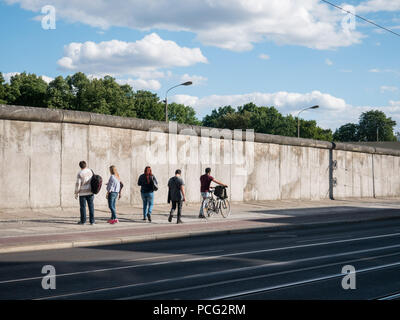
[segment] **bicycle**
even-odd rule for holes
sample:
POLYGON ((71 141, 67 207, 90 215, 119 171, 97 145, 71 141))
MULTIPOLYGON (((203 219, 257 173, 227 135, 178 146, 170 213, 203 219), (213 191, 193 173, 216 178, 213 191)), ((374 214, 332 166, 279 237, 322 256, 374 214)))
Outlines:
POLYGON ((223 199, 219 197, 214 195, 215 188, 210 188, 209 192, 210 196, 202 201, 202 207, 204 204, 204 208, 207 212, 207 216, 210 217, 215 214, 221 213, 222 217, 226 218, 230 215, 231 211, 230 206, 228 199, 223 199), (204 203, 206 201, 205 205, 204 203))

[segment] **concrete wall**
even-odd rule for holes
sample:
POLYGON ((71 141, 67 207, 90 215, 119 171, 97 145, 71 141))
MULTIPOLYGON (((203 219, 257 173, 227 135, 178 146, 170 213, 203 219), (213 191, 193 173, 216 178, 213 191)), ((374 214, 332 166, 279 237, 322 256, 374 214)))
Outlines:
MULTIPOLYGON (((79 160, 86 160, 91 168, 107 182, 109 175, 108 167, 116 164, 125 187, 120 205, 141 205, 141 199, 137 180, 146 165, 150 165, 159 182, 159 187, 155 199, 156 203, 165 203, 167 199, 167 181, 178 167, 182 170, 187 192, 187 201, 199 202, 200 177, 206 167, 212 167, 212 176, 229 185, 230 200, 237 201, 290 199, 313 200, 332 198, 363 197, 389 197, 400 196, 400 179, 397 174, 400 164, 400 152, 375 148, 277 136, 225 131, 214 129, 135 119, 131 119, 77 112, 0 105, 0 209, 11 208, 73 207, 78 204, 73 195, 79 160)), ((105 185, 96 199, 96 206, 106 206, 105 185)))
POLYGON ((337 165, 333 172, 337 182, 334 188, 334 198, 345 198, 354 197, 358 198, 369 197, 396 197, 400 196, 400 175, 398 174, 400 167, 400 157, 398 156, 375 153, 366 153, 338 150, 334 150, 334 158, 337 162, 337 165))

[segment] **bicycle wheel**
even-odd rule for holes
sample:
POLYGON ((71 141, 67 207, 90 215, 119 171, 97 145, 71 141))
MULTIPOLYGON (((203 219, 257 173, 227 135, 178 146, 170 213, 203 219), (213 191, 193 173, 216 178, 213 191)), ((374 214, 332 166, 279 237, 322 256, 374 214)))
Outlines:
MULTIPOLYGON (((208 200, 206 204, 204 206, 204 211, 203 211, 204 217, 210 217, 216 212, 215 208, 215 204, 213 199, 206 199, 208 200), (204 212, 205 210, 207 213, 204 212)), ((203 204, 205 200, 203 200, 202 206, 203 204)))
POLYGON ((214 214, 218 213, 217 205, 216 200, 212 199, 213 200, 210 200, 208 204, 209 206, 208 213, 208 217, 210 217, 214 214))
POLYGON ((230 204, 228 200, 226 199, 219 201, 219 208, 221 215, 225 218, 227 218, 230 214, 231 213, 230 204))

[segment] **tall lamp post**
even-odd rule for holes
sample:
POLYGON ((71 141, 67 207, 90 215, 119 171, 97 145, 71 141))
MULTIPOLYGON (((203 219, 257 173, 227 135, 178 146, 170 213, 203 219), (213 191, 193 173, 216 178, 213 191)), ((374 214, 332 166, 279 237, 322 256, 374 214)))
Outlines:
POLYGON ((298 133, 298 138, 300 138, 300 123, 299 119, 300 120, 299 116, 302 112, 307 110, 310 109, 315 109, 319 108, 319 105, 316 105, 314 106, 302 109, 298 114, 298 131, 297 129, 298 133))
POLYGON ((168 103, 167 96, 169 91, 179 86, 187 86, 192 85, 192 81, 188 81, 174 86, 168 89, 166 93, 165 102, 165 121, 168 122, 168 103))

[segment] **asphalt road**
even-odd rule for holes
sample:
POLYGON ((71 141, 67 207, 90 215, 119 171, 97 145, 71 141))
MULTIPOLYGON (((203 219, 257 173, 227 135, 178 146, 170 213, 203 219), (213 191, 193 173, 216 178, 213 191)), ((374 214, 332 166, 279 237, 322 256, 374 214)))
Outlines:
POLYGON ((154 241, 122 245, 6 254, 0 255, 0 299, 184 299, 385 299, 400 298, 400 219, 376 222, 353 223, 340 226, 281 232, 243 234, 154 241), (56 289, 42 289, 42 268, 45 264, 54 266, 56 273, 56 289), (356 289, 343 290, 342 283, 344 276, 341 268, 346 265, 354 266, 356 289))

